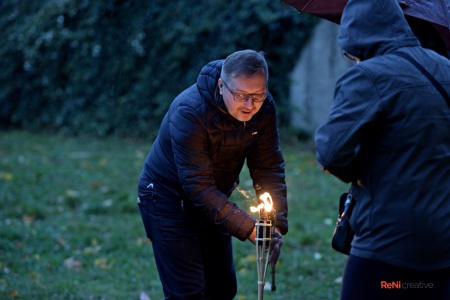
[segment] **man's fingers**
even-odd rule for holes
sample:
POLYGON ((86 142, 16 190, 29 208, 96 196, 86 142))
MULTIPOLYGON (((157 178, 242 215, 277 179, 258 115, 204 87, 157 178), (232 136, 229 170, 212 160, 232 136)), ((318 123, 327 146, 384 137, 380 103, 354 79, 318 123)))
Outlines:
POLYGON ((269 260, 271 263, 271 264, 275 265, 278 260, 279 256, 281 252, 281 248, 283 244, 282 236, 279 232, 275 230, 271 241, 271 252, 269 256, 269 260))

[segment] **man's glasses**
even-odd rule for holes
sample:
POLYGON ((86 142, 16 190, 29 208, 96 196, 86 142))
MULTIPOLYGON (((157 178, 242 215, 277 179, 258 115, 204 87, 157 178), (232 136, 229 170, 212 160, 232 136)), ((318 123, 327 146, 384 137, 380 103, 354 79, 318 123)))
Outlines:
POLYGON ((233 96, 234 100, 238 102, 245 102, 249 99, 250 99, 255 103, 259 103, 264 101, 267 97, 267 92, 258 94, 255 94, 239 93, 231 90, 225 82, 225 81, 222 80, 222 81, 227 89, 233 96))

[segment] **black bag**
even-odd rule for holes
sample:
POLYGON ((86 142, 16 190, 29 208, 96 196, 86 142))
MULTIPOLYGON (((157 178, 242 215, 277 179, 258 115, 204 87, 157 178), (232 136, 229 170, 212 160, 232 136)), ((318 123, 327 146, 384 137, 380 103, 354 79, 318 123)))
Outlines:
POLYGON ((351 247, 351 243, 354 237, 354 233, 350 225, 350 219, 352 210, 354 205, 354 201, 350 190, 349 192, 341 195, 339 203, 339 214, 337 220, 336 226, 333 235, 331 244, 333 249, 339 252, 344 254, 349 255, 351 247))

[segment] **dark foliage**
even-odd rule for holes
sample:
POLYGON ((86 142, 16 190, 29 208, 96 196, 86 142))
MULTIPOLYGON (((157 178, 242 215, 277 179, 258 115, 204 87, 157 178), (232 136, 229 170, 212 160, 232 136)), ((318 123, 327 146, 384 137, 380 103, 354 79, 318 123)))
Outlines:
POLYGON ((202 66, 210 60, 221 58, 239 49, 249 48, 265 51, 271 73, 269 87, 276 98, 280 112, 282 124, 288 119, 289 104, 287 100, 291 72, 315 19, 299 14, 296 10, 280 1, 266 0, 228 0, 176 1, 154 0, 145 1, 107 0, 103 1, 83 0, 78 1, 58 0, 27 1, 5 0, 0 3, 0 39, 3 45, 0 49, 0 128, 6 129, 13 128, 62 132, 72 135, 85 134, 100 136, 115 134, 122 136, 154 136, 161 120, 172 99, 181 91, 194 82, 202 66))

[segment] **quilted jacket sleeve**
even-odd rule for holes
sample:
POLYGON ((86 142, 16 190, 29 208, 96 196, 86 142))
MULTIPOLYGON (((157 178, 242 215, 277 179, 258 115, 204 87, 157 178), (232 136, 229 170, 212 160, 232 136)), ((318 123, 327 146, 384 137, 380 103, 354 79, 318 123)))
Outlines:
POLYGON ((323 125, 317 129, 315 136, 316 150, 317 160, 324 170, 329 172, 345 182, 350 182, 359 179, 362 165, 360 159, 363 155, 360 150, 367 147, 361 147, 366 141, 363 139, 371 139, 371 134, 362 135, 363 131, 367 133, 371 126, 373 126, 379 112, 379 92, 376 88, 369 73, 363 67, 355 66, 338 81, 336 88, 334 100, 328 121, 323 125))
POLYGON ((264 113, 264 117, 262 121, 264 125, 260 129, 259 133, 260 137, 255 147, 249 154, 247 158, 247 162, 256 192, 258 199, 260 195, 266 192, 270 193, 277 213, 276 225, 280 230, 282 234, 286 234, 288 230, 288 222, 287 218, 288 214, 287 196, 287 192, 285 180, 285 165, 280 144, 275 103, 270 98, 269 105, 261 109, 267 110, 260 113, 264 113))
POLYGON ((255 221, 251 216, 244 211, 238 208, 236 204, 228 200, 227 196, 218 190, 213 175, 213 164, 209 154, 207 132, 204 121, 195 109, 188 105, 180 105, 172 115, 170 121, 170 127, 173 151, 178 170, 179 179, 187 196, 193 204, 203 212, 212 223, 221 225, 234 236, 242 240, 247 239, 254 227, 255 221))

